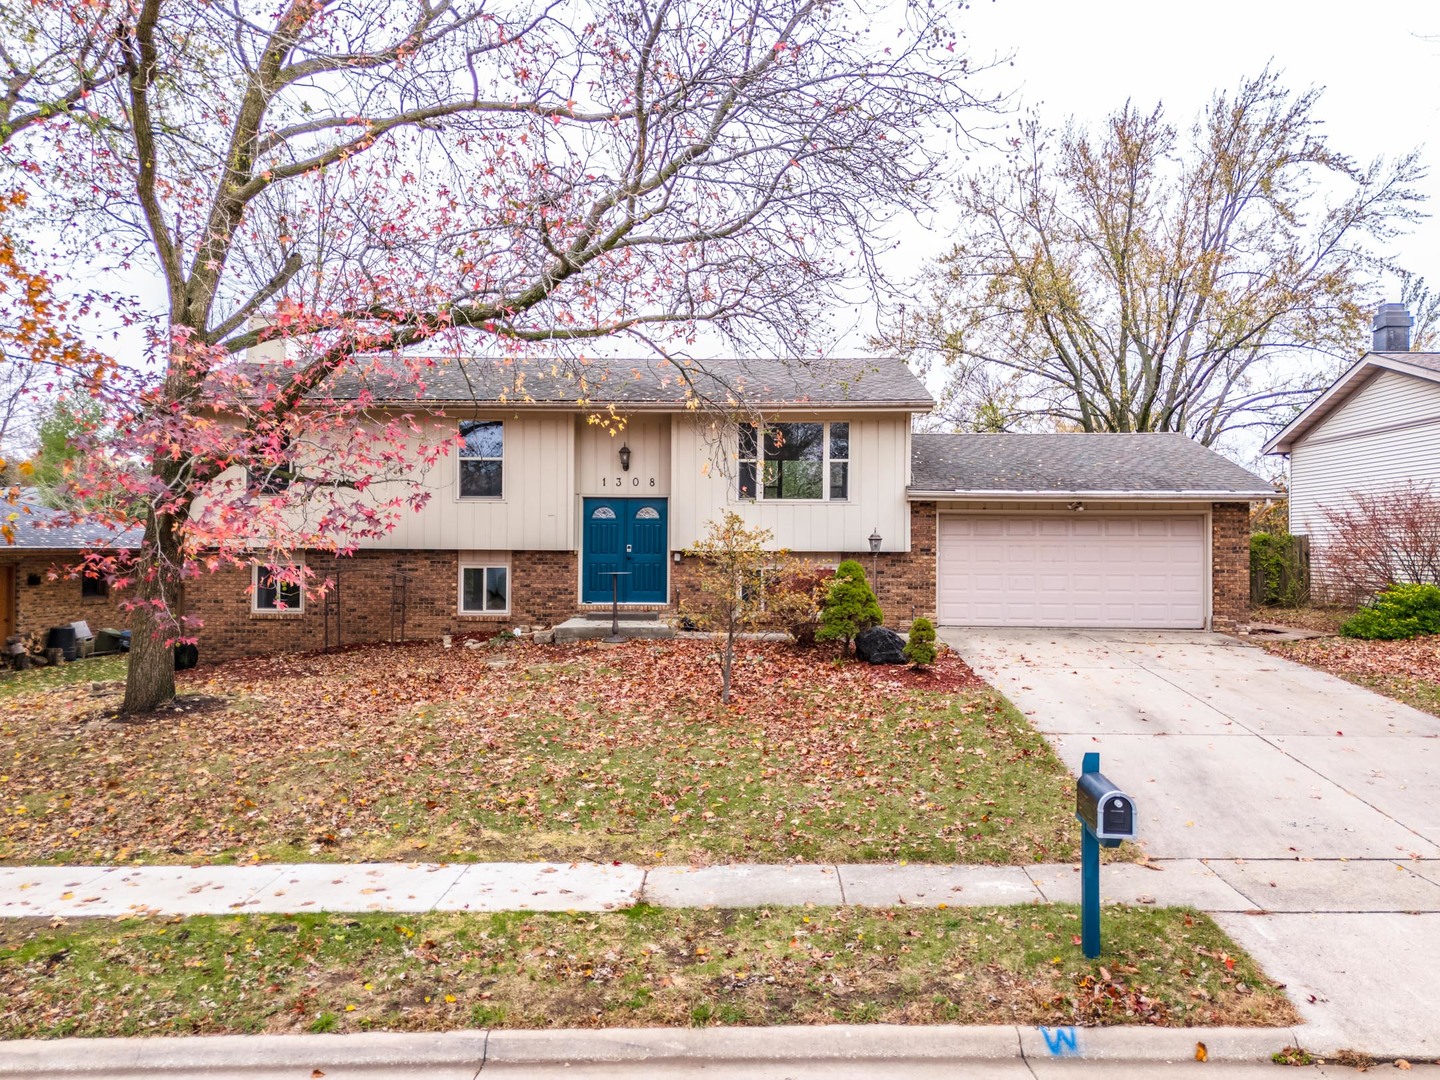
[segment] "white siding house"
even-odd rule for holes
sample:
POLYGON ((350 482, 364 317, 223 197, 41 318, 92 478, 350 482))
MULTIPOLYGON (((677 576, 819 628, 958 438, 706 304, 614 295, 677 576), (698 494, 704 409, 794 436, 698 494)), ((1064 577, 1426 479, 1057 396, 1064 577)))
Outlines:
POLYGON ((1369 352, 1267 444, 1264 452, 1289 457, 1289 525, 1292 533, 1311 537, 1313 558, 1323 555, 1327 529, 1327 510, 1345 507, 1354 493, 1373 493, 1413 483, 1430 485, 1440 495, 1440 353, 1398 352, 1369 352))

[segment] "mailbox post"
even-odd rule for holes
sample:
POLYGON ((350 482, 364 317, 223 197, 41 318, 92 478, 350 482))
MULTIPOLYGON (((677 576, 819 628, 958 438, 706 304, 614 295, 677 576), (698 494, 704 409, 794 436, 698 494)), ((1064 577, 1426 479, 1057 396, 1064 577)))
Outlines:
POLYGON ((1081 775, 1077 781, 1077 819, 1082 825, 1082 948, 1086 959, 1098 958, 1101 950, 1099 872, 1100 874, 1100 847, 1117 847, 1121 841, 1135 838, 1135 811, 1133 799, 1099 772, 1099 753, 1091 752, 1084 755, 1081 775))

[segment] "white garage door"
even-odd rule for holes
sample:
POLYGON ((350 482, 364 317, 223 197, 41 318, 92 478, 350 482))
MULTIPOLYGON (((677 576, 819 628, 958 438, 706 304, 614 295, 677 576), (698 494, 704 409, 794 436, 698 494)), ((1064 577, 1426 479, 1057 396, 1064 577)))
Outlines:
POLYGON ((1203 628, 1205 620, 1206 520, 1200 516, 1093 516, 1082 513, 1055 516, 941 515, 938 533, 938 610, 941 621, 950 625, 1145 628, 1203 628))

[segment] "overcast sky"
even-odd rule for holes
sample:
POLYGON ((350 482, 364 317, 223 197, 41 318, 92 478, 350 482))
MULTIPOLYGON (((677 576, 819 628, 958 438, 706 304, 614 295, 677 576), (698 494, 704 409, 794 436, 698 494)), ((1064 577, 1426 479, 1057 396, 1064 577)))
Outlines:
MULTIPOLYGON (((1432 213, 1440 215, 1440 6, 1433 0, 1393 0, 1380 4, 1274 0, 1210 0, 1206 3, 1157 3, 1152 0, 1101 0, 1096 4, 1067 0, 975 0, 963 16, 972 55, 1014 53, 1010 82, 1021 104, 1038 108, 1045 120, 1058 122, 1069 115, 1096 121, 1129 99, 1144 107, 1163 101, 1173 121, 1189 120, 1218 88, 1232 88, 1271 62, 1292 89, 1323 87, 1318 113, 1335 148, 1363 161, 1425 145, 1432 213)), ((1440 284, 1440 219, 1431 218, 1398 244, 1396 255, 1410 269, 1440 284)))

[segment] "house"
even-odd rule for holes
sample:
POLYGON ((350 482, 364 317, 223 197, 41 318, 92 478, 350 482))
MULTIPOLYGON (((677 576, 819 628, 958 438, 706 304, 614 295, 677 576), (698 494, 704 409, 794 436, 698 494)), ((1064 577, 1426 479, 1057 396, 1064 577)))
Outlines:
POLYGON ((138 528, 120 531, 92 522, 72 522, 70 514, 45 507, 31 494, 23 494, 15 504, 0 508, 14 530, 14 543, 0 542, 0 642, 13 634, 30 634, 83 619, 94 629, 127 627, 128 619, 105 579, 75 572, 84 551, 134 550, 139 548, 140 532, 138 528))
POLYGON ((712 361, 688 370, 665 362, 600 360, 587 364, 583 386, 541 364, 474 361, 444 365, 422 387, 367 388, 385 406, 413 411, 464 446, 418 480, 434 492, 427 505, 349 557, 305 552, 307 568, 339 585, 319 602, 265 578, 263 567, 221 569, 187 586, 187 610, 204 621, 200 644, 203 659, 318 648, 326 643, 493 633, 517 625, 552 625, 581 613, 608 611, 613 595, 630 612, 672 612, 694 583, 694 566, 683 553, 726 508, 774 532, 777 545, 821 564, 857 557, 871 573, 888 622, 903 629, 917 615, 979 625, 1231 628, 1246 617, 1248 501, 1274 495, 1260 479, 1179 435, 912 435, 913 420, 934 402, 903 361, 889 359, 788 363, 763 360, 712 361))
POLYGON ((1322 563, 1327 529, 1326 509, 1344 507, 1352 492, 1376 492, 1410 482, 1429 484, 1440 494, 1440 353, 1411 352, 1409 333, 1413 320, 1402 304, 1385 304, 1375 314, 1373 347, 1265 445, 1264 452, 1289 457, 1289 528, 1293 534, 1310 536, 1312 560, 1322 563))

